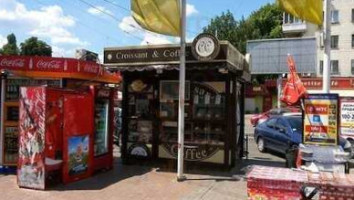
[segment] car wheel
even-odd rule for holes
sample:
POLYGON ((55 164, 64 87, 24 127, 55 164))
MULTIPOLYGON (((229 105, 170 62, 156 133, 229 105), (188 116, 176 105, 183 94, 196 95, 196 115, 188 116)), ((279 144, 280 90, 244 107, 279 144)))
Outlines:
POLYGON ((263 153, 264 152, 266 151, 265 144, 265 142, 263 138, 259 137, 257 141, 257 147, 259 151, 263 153))

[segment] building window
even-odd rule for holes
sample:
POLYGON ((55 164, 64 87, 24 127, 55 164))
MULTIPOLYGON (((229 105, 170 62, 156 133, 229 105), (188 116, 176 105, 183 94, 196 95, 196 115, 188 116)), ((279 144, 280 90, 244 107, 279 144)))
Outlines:
POLYGON ((339 64, 338 60, 332 60, 331 63, 331 74, 339 74, 339 64))
POLYGON ((304 22, 300 19, 298 18, 297 18, 290 14, 284 12, 283 20, 283 24, 300 24, 304 22))
POLYGON ((354 60, 352 58, 351 63, 351 72, 354 76, 354 60))
MULTIPOLYGON (((331 63, 330 73, 333 75, 339 74, 339 64, 338 60, 332 60, 331 63)), ((323 72, 323 64, 324 66, 322 59, 320 62, 320 73, 322 76, 323 72)), ((353 69, 353 59, 352 61, 352 71, 353 69)))
POLYGON ((352 22, 354 22, 354 9, 352 9, 352 13, 351 18, 352 18, 352 22))
POLYGON ((335 10, 331 11, 331 22, 332 24, 337 23, 339 23, 339 11, 338 10, 335 10))
POLYGON ((338 49, 338 44, 339 36, 338 35, 335 35, 331 36, 331 48, 334 49, 338 49))
POLYGON ((354 48, 354 35, 352 35, 352 48, 354 48))

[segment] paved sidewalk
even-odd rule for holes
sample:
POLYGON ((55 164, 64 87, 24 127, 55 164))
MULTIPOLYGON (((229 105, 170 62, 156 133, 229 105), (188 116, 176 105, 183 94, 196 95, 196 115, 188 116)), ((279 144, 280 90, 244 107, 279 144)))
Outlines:
MULTIPOLYGON (((179 199, 186 200, 203 199, 207 200, 222 199, 234 199, 238 200, 247 199, 246 181, 242 179, 244 172, 239 169, 246 166, 256 164, 271 166, 284 166, 283 159, 275 157, 269 154, 260 154, 257 150, 251 137, 250 140, 250 153, 249 160, 245 160, 237 167, 229 171, 223 171, 217 170, 203 171, 199 169, 187 171, 187 180, 183 182, 177 182, 175 170, 170 170, 162 169, 152 166, 130 165, 122 165, 118 148, 115 148, 115 156, 114 169, 110 171, 99 173, 90 178, 77 182, 66 185, 60 185, 53 187, 46 191, 39 191, 27 189, 20 189, 17 185, 15 175, 0 175, 0 199, 9 200, 82 200, 92 200, 147 199, 179 199)), ((253 127, 249 127, 251 132, 253 127)))
POLYGON ((0 199, 9 200, 82 200, 95 200, 144 199, 179 199, 186 200, 203 199, 207 200, 222 199, 234 199, 238 200, 247 199, 246 181, 242 179, 243 171, 239 170, 243 167, 256 164, 261 165, 283 167, 284 163, 283 159, 267 154, 260 154, 256 149, 255 145, 251 141, 250 146, 251 153, 249 160, 244 160, 240 166, 229 171, 211 170, 213 171, 189 170, 187 176, 188 180, 181 182, 176 182, 176 171, 164 170, 155 167, 134 165, 122 165, 119 158, 119 151, 115 151, 116 156, 113 170, 106 172, 99 173, 92 177, 84 180, 66 185, 59 185, 47 191, 40 191, 18 188, 15 175, 10 175, 0 176, 0 199))
POLYGON ((230 172, 221 173, 222 176, 199 175, 187 174, 188 180, 181 182, 176 182, 176 172, 165 172, 161 171, 157 168, 151 168, 147 166, 129 165, 122 165, 117 158, 113 170, 106 172, 97 174, 91 178, 66 185, 59 185, 47 191, 40 191, 18 188, 15 175, 0 176, 0 199, 12 200, 16 200, 20 199, 25 200, 89 200, 105 199, 103 200, 130 199, 245 199, 247 198, 245 181, 236 179, 230 176, 230 172))

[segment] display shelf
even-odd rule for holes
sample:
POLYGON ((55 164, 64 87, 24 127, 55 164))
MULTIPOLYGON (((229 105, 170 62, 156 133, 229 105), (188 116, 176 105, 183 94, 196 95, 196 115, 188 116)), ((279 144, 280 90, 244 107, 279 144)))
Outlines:
POLYGON ((18 121, 5 121, 4 124, 4 126, 18 126, 18 121))
POLYGON ((152 121, 155 119, 152 117, 147 117, 133 116, 129 116, 131 117, 127 117, 127 119, 132 120, 137 120, 140 121, 138 120, 143 121, 152 121))
POLYGON ((194 104, 194 107, 205 107, 209 108, 207 107, 216 108, 223 108, 226 106, 219 104, 221 105, 217 104, 194 104))
MULTIPOLYGON (((185 140, 184 143, 186 145, 192 145, 190 146, 195 145, 197 146, 202 145, 206 145, 217 146, 222 147, 224 146, 224 142, 218 142, 198 141, 200 142, 196 141, 191 141, 185 140)), ((177 139, 170 139, 166 140, 161 140, 161 142, 173 143, 177 143, 177 139)))
POLYGON ((3 109, 4 115, 4 124, 8 122, 13 122, 17 124, 18 124, 19 110, 19 103, 17 102, 4 102, 4 111, 3 109))
POLYGON ((199 134, 209 134, 222 135, 226 133, 223 131, 209 131, 211 130, 207 131, 199 130, 195 130, 192 132, 199 134))
POLYGON ((4 143, 3 141, 4 146, 3 153, 4 157, 3 158, 3 162, 5 165, 9 165, 13 164, 16 165, 18 157, 18 129, 17 125, 4 125, 4 143))
POLYGON ((151 91, 143 91, 141 92, 129 91, 129 94, 134 95, 139 95, 152 94, 155 92, 151 91))
POLYGON ((209 118, 194 118, 189 121, 191 121, 197 123, 202 123, 217 124, 225 124, 226 122, 225 120, 212 118, 208 119, 209 118))

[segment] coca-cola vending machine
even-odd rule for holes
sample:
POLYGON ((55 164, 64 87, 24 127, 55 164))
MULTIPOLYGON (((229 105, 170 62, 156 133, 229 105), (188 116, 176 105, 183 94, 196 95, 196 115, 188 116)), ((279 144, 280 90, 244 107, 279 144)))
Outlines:
POLYGON ((45 189, 48 184, 48 180, 53 179, 52 175, 59 175, 56 182, 60 182, 67 183, 75 181, 91 176, 93 171, 93 131, 94 102, 92 94, 88 93, 82 93, 60 89, 53 89, 45 87, 22 87, 20 90, 19 145, 19 156, 17 168, 17 175, 18 185, 21 187, 37 189, 45 189))
POLYGON ((93 133, 94 128, 93 121, 93 115, 94 111, 93 98, 92 94, 65 94, 64 97, 63 115, 64 113, 63 126, 63 158, 64 162, 63 169, 63 183, 67 183, 79 180, 91 176, 93 172, 93 144, 94 140, 93 133))
POLYGON ((93 92, 93 96, 95 97, 94 102, 94 149, 94 170, 107 169, 111 169, 113 166, 113 141, 114 121, 113 123, 114 115, 114 91, 112 88, 100 87, 91 87, 91 92, 93 92))

